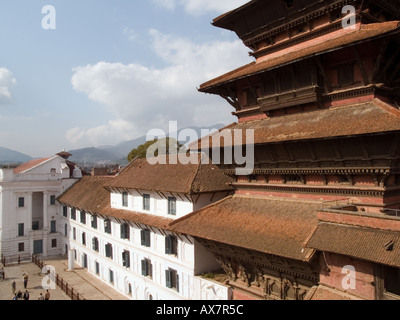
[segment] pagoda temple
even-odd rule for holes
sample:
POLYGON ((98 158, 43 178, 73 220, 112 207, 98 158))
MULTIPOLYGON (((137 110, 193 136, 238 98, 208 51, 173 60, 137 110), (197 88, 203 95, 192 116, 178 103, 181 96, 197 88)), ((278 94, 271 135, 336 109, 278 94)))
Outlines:
MULTIPOLYGON (((326 299, 400 299, 400 7, 400 1, 386 0, 254 0, 213 20, 213 26, 233 31, 251 51, 253 62, 202 84, 198 90, 203 93, 219 95, 230 104, 238 121, 221 130, 227 132, 254 132, 254 171, 237 175, 238 163, 223 163, 219 166, 234 177, 235 194, 171 223, 173 232, 191 235, 212 252, 229 278, 228 283, 233 289, 235 299, 317 300, 326 299)), ((209 144, 199 141, 195 148, 211 154, 222 153, 227 145, 245 148, 244 139, 220 140, 207 137, 209 144), (201 147, 205 145, 211 146, 206 151, 201 147)))

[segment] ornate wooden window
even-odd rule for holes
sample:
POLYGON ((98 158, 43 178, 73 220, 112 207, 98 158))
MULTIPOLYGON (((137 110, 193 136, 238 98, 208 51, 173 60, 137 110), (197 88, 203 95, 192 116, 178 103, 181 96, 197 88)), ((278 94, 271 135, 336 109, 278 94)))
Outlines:
POLYGON ((337 67, 337 72, 338 86, 340 87, 349 86, 354 84, 354 64, 352 63, 346 63, 348 64, 344 64, 337 67))
POLYGON ((254 88, 247 88, 246 90, 245 88, 246 98, 247 100, 246 105, 248 106, 252 106, 257 104, 257 100, 256 89, 254 88))

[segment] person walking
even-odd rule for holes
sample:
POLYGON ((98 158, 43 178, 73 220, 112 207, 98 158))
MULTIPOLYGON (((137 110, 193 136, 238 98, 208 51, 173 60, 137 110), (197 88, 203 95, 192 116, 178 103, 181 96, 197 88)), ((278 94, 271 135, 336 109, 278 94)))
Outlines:
POLYGON ((44 300, 43 294, 41 292, 38 299, 39 300, 44 300))
POLYGON ((16 284, 15 280, 14 280, 11 285, 12 287, 12 293, 15 294, 16 292, 16 284))
POLYGON ((30 296, 29 292, 30 291, 26 290, 23 296, 24 301, 25 300, 29 300, 30 296))
POLYGON ((28 279, 28 275, 27 273, 23 273, 23 277, 24 289, 27 289, 28 279))
POLYGON ((45 296, 45 300, 50 300, 50 293, 48 289, 47 288, 45 296))

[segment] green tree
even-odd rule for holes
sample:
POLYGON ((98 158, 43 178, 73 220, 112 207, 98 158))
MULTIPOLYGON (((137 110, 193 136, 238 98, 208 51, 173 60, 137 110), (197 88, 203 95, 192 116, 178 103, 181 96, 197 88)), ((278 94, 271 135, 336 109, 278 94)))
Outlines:
POLYGON ((130 162, 136 158, 146 158, 149 148, 155 148, 152 150, 150 150, 150 153, 155 155, 153 156, 158 156, 168 154, 174 154, 187 150, 181 146, 184 146, 175 139, 171 138, 165 138, 163 139, 155 139, 147 142, 141 145, 134 149, 129 153, 127 158, 129 162, 130 162))

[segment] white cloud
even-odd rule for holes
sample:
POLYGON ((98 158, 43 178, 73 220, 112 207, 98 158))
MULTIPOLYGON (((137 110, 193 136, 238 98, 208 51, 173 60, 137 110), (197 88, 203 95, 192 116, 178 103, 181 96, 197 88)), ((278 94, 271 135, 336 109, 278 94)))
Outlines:
POLYGON ((199 93, 196 89, 201 83, 220 75, 249 61, 247 51, 240 40, 220 42, 216 41, 199 44, 195 41, 163 34, 156 30, 150 30, 154 51, 165 63, 165 67, 161 68, 148 67, 138 64, 130 64, 99 62, 97 64, 78 67, 73 69, 72 86, 76 91, 86 94, 89 99, 102 105, 105 109, 113 114, 115 118, 107 124, 91 129, 71 129, 67 135, 67 139, 74 144, 84 140, 89 140, 95 144, 117 143, 124 139, 131 139, 140 135, 145 135, 150 129, 157 128, 167 130, 169 121, 177 121, 180 127, 192 125, 211 125, 230 118, 231 107, 220 98, 199 93))
POLYGON ((0 105, 8 102, 12 99, 11 88, 16 84, 16 80, 8 69, 4 68, 0 68, 0 105))
POLYGON ((192 15, 199 15, 203 14, 207 12, 214 12, 223 13, 235 9, 250 1, 248 0, 153 0, 154 3, 169 10, 173 10, 177 7, 180 6, 184 8, 185 12, 192 15))

